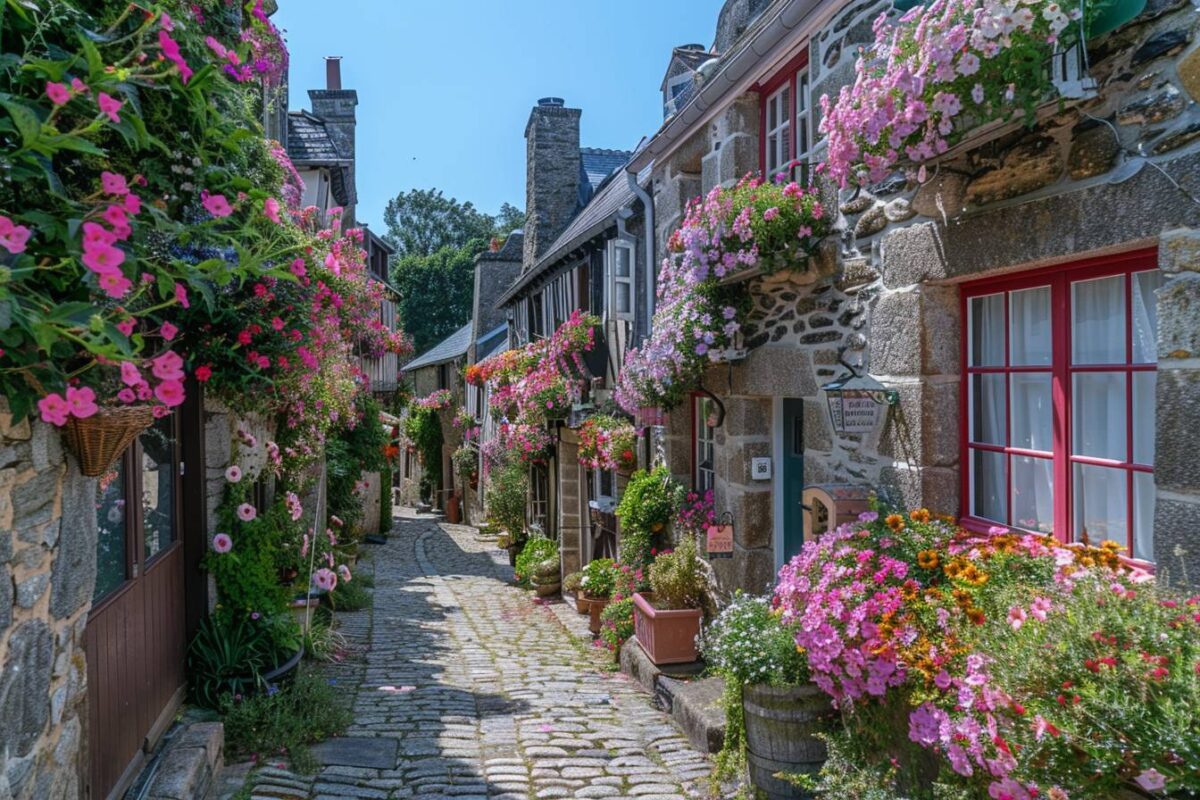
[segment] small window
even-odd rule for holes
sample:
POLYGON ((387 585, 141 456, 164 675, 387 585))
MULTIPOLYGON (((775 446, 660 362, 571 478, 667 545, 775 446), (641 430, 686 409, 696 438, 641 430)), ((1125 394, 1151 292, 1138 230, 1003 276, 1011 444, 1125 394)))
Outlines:
POLYGON ((795 107, 796 111, 795 122, 795 159, 799 172, 793 177, 803 185, 808 185, 810 177, 809 163, 811 156, 812 142, 812 119, 810 101, 809 79, 807 70, 800 70, 795 77, 796 89, 795 107))
POLYGON ((787 164, 791 157, 792 150, 791 133, 791 106, 790 99, 792 92, 791 81, 768 98, 766 110, 766 171, 768 176, 773 175, 787 164))
POLYGON ((715 484, 715 429, 709 425, 710 417, 715 411, 713 401, 707 397, 694 397, 693 406, 694 416, 695 464, 693 479, 695 491, 702 495, 713 488, 715 484))
POLYGON ((437 366, 438 385, 438 389, 449 389, 449 370, 450 368, 448 364, 443 363, 437 366))
POLYGON ((530 339, 536 338, 544 338, 545 334, 545 327, 543 297, 540 291, 530 298, 529 305, 529 333, 530 339))
POLYGON ((611 311, 614 318, 632 320, 634 315, 634 251, 632 243, 616 240, 610 248, 609 253, 611 267, 610 274, 611 311))

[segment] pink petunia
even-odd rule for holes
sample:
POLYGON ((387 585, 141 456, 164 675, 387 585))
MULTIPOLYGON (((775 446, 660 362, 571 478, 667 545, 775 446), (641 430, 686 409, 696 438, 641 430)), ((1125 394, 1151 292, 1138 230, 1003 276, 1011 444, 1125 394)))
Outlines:
POLYGON ((115 272, 119 274, 119 268, 126 258, 124 251, 112 245, 95 244, 90 246, 85 242, 84 252, 82 258, 83 264, 92 271, 101 275, 115 272))
MULTIPOLYGON (((102 214, 102 219, 114 228, 114 233, 120 230, 128 227, 128 217, 123 205, 109 205, 102 214)), ((121 238, 118 233, 118 238, 121 238)))
POLYGON ((280 213, 280 204, 274 197, 266 197, 264 201, 263 213, 270 221, 276 224, 282 224, 280 213))
POLYGON ((312 581, 313 585, 319 590, 328 592, 336 588, 338 579, 336 574, 330 569, 326 568, 322 568, 313 572, 312 581))
POLYGON ((80 78, 73 78, 71 81, 71 87, 74 92, 81 94, 87 94, 90 90, 86 83, 84 83, 80 78))
POLYGON ((107 94, 106 92, 100 91, 97 96, 98 105, 102 113, 108 116, 113 123, 120 123, 121 119, 119 113, 124 104, 124 101, 120 101, 107 94))
POLYGON ((174 286, 174 295, 177 301, 182 307, 186 309, 190 307, 187 290, 182 284, 176 282, 174 286))
POLYGON ((127 387, 120 390, 117 394, 117 398, 124 404, 133 404, 136 400, 136 395, 133 389, 127 387))
POLYGON ((254 520, 257 515, 257 511, 255 507, 249 503, 243 503, 238 506, 236 513, 240 520, 247 522, 254 520))
POLYGON ((119 331, 127 337, 131 336, 135 329, 136 324, 134 318, 129 318, 116 323, 115 326, 119 331))
POLYGON ((230 216, 234 211, 223 194, 206 194, 202 199, 202 204, 205 208, 213 217, 222 218, 230 216))
POLYGON ((177 354, 171 351, 166 351, 152 360, 152 372, 158 379, 163 381, 172 380, 178 381, 184 379, 183 364, 183 359, 177 354))
POLYGON ((111 298, 116 299, 121 299, 127 294, 132 287, 132 282, 118 271, 111 271, 100 274, 98 280, 98 284, 103 291, 111 298))
POLYGON ((128 194, 129 190, 126 178, 120 174, 107 171, 103 171, 101 175, 101 182, 103 190, 106 194, 121 196, 128 194))
POLYGON ((54 82, 47 82, 45 86, 46 95, 55 106, 64 106, 70 99, 70 92, 65 84, 54 82))
POLYGON ((131 192, 126 194, 123 200, 123 207, 128 214, 136 216, 141 212, 141 198, 131 192))
POLYGON ((1008 624, 1015 630, 1019 630, 1024 624, 1027 618, 1026 610, 1018 606, 1014 606, 1009 609, 1007 616, 1008 624))
POLYGON ((178 333, 178 328, 168 321, 164 321, 160 327, 160 332, 164 339, 168 341, 173 340, 178 333))
POLYGON ((15 255, 24 252, 31 233, 30 229, 25 226, 15 224, 8 216, 0 215, 0 247, 7 249, 10 253, 15 255))
POLYGON ((83 236, 83 244, 85 251, 91 246, 101 245, 108 246, 114 245, 117 240, 113 233, 97 223, 89 221, 85 221, 82 226, 83 236))
POLYGON ((342 582, 349 583, 352 579, 352 574, 349 568, 346 564, 338 565, 337 571, 338 575, 342 582))
MULTIPOLYGON (((131 362, 122 362, 120 366, 121 380, 126 386, 135 387, 141 383, 143 379, 139 370, 136 365, 131 362)), ((132 326, 132 319, 129 321, 132 326)))
POLYGON ((68 387, 66 391, 66 402, 72 415, 81 419, 90 417, 98 413, 99 409, 95 401, 95 391, 89 387, 76 388, 68 387))
POLYGON ((42 420, 60 427, 66 424, 70 415, 70 406, 65 399, 56 393, 51 393, 39 400, 38 405, 42 420))
POLYGON ((219 554, 224 554, 231 551, 233 544, 231 537, 225 533, 217 533, 212 540, 212 547, 215 552, 219 554))
POLYGON ((182 381, 178 380, 164 380, 155 387, 154 391, 155 397, 167 407, 175 407, 183 403, 186 397, 184 387, 182 381))
POLYGON ((240 481, 243 475, 242 470, 236 465, 232 465, 226 469, 225 476, 228 482, 232 483, 236 483, 240 481))

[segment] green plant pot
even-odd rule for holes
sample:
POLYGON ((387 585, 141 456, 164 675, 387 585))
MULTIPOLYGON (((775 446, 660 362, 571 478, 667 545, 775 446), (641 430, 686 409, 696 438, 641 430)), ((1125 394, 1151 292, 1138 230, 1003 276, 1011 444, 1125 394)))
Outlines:
POLYGON ((1089 37, 1097 37, 1109 33, 1137 17, 1145 8, 1147 0, 1113 0, 1110 4, 1103 8, 1089 26, 1087 33, 1089 37))

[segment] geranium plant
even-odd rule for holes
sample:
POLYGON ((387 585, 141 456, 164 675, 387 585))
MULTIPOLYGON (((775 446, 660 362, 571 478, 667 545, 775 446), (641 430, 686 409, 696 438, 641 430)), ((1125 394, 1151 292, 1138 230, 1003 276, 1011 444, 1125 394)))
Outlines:
POLYGON ((622 472, 631 472, 637 465, 636 449, 637 445, 637 432, 627 420, 607 415, 599 415, 587 419, 579 429, 579 448, 578 457, 581 464, 592 469, 615 470, 622 472))
POLYGON ((672 408, 682 402, 699 383, 706 368, 732 345, 748 308, 748 294, 743 283, 726 283, 725 279, 752 268, 765 272, 801 268, 828 227, 826 213, 814 190, 792 183, 778 184, 747 177, 731 188, 715 187, 707 196, 690 202, 683 224, 669 239, 670 255, 663 260, 658 283, 657 302, 650 339, 628 353, 614 395, 620 407, 631 414, 644 407, 672 408))
MULTIPOLYGON (((975 126, 1020 115, 1032 125, 1037 107, 1053 96, 1048 62, 1054 52, 1078 41, 1081 27, 1079 7, 1050 0, 1033 0, 1016 4, 987 0, 939 0, 916 6, 893 22, 885 13, 874 22, 875 41, 857 60, 855 82, 842 88, 837 98, 822 95, 822 132, 828 135, 827 165, 830 176, 844 186, 849 183, 864 185, 882 180, 900 165, 920 165, 943 154, 975 126)), ((1104 3, 1086 3, 1089 17, 1104 3)))

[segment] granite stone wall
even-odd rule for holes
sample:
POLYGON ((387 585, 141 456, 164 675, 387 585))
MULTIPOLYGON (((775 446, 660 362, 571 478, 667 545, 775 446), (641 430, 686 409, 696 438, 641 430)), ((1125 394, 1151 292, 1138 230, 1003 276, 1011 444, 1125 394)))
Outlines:
POLYGON ((0 399, 0 800, 79 797, 85 765, 86 677, 84 634, 96 576, 96 528, 94 507, 97 480, 80 476, 74 457, 64 453, 58 431, 41 422, 14 421, 0 399))

